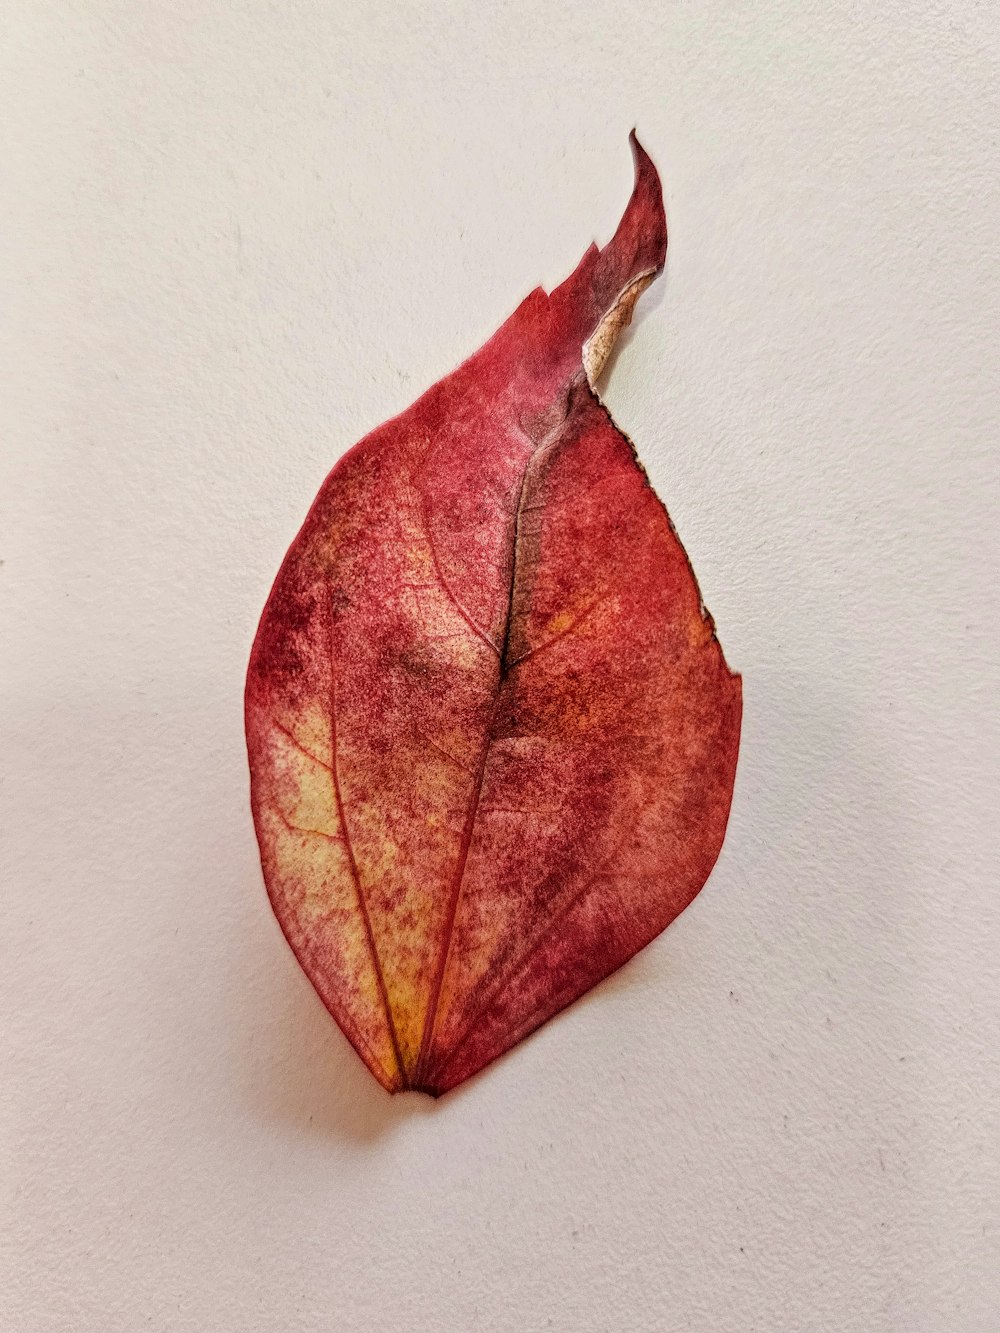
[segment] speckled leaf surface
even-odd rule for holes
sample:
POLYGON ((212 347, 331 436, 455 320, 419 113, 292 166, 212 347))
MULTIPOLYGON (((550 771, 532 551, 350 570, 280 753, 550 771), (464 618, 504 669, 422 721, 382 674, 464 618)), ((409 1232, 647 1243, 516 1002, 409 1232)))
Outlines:
POLYGON ((727 667, 683 548, 634 453, 592 388, 619 329, 665 261, 666 231, 658 174, 633 135, 636 187, 612 242, 588 250, 572 276, 550 294, 535 289, 478 353, 347 453, 326 480, 278 575, 259 625, 247 679, 246 716, 254 814, 268 894, 288 941, 321 997, 376 1078, 391 1092, 415 1087, 436 1095, 462 1082, 624 963, 668 925, 703 886, 720 851, 729 811, 741 723, 741 682, 727 667))

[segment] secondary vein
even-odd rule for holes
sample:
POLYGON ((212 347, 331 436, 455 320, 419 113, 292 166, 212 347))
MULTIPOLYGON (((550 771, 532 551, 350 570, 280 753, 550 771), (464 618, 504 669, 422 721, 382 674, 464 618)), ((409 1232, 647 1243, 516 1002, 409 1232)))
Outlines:
POLYGON ((346 816, 338 766, 337 696, 336 691, 336 662, 333 647, 333 629, 334 621, 332 589, 328 589, 331 747, 331 763, 329 767, 332 776, 337 814, 343 831, 343 841, 351 872, 378 988, 383 1005, 394 1056, 403 1088, 407 1086, 406 1074, 368 908, 359 873, 346 816))

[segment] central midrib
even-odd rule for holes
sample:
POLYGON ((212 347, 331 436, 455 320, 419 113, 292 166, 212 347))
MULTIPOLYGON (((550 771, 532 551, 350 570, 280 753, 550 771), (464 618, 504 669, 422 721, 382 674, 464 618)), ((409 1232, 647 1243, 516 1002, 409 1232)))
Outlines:
POLYGON ((536 454, 532 453, 526 462, 518 490, 511 540, 510 576, 504 632, 498 653, 499 665, 495 697, 470 797, 454 874, 437 970, 431 992, 419 1054, 411 1086, 419 1089, 426 1072, 427 1061, 433 1042, 440 1000, 450 959, 456 919, 490 752, 495 739, 495 729, 504 688, 510 671, 515 664, 510 662, 509 655, 519 560, 521 517, 528 474, 536 454))

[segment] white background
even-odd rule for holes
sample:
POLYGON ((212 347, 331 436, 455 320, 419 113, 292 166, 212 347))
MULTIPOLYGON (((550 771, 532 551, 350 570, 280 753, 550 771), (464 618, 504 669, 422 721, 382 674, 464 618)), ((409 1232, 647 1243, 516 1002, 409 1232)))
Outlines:
POLYGON ((476 1330, 991 1333, 1000 1328, 1000 957, 997 893, 997 517, 1000 21, 993 3, 695 2, 410 3, 17 0, 4 6, 2 518, 2 1258, 0 1326, 10 1333, 476 1330), (632 185, 626 135, 634 123, 662 173, 672 234, 667 276, 646 297, 605 391, 686 541, 730 662, 744 674, 745 726, 732 823, 718 869, 693 907, 632 965, 469 1085, 442 1100, 387 1097, 364 1070, 299 972, 266 905, 249 814, 240 696, 249 643, 273 574, 322 478, 344 449, 472 352, 532 286, 564 277, 592 238, 608 239, 632 185))

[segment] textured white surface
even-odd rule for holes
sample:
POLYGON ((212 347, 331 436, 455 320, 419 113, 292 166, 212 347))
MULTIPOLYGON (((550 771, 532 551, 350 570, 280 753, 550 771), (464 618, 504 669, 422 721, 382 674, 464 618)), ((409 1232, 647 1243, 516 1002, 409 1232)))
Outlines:
POLYGON ((13 1333, 473 1330, 993 1333, 1000 1325, 1000 943, 997 896, 997 517, 1000 25, 992 3, 606 3, 178 4, 176 0, 15 1, 4 6, 2 516, 2 1233, 0 1327, 13 1333), (623 972, 484 1075, 443 1101, 385 1097, 348 1048, 294 963, 265 904, 248 808, 240 691, 250 639, 273 573, 322 477, 343 450, 473 350, 533 285, 560 279, 593 237, 608 238, 631 186, 626 133, 634 122, 663 174, 672 233, 667 278, 648 294, 606 390, 686 541, 731 663, 745 674, 745 739, 728 842, 707 890, 673 928, 623 972))

